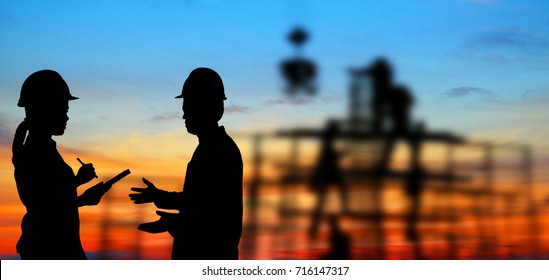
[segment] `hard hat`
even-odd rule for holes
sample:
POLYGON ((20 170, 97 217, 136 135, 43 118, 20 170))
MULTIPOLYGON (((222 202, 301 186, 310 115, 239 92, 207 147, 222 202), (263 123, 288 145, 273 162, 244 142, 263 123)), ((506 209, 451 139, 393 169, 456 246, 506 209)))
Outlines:
POLYGON ((17 106, 22 107, 26 107, 32 104, 51 104, 57 101, 75 100, 79 98, 71 95, 68 85, 63 79, 60 74, 52 70, 40 70, 30 75, 24 82, 21 89, 20 96, 17 106))
POLYGON ((185 81, 182 89, 182 93, 174 98, 199 98, 203 99, 216 98, 226 100, 224 92, 224 88, 222 80, 218 73, 211 69, 202 67, 193 70, 185 81))
POLYGON ((388 77, 392 75, 392 71, 390 63, 385 59, 383 58, 377 58, 372 64, 367 70, 366 73, 367 73, 375 77, 388 77))

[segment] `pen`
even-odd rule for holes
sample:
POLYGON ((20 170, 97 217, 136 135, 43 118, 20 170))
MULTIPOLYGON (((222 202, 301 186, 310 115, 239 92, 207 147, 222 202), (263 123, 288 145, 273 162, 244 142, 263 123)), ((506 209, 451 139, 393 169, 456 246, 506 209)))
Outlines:
MULTIPOLYGON (((82 164, 83 165, 87 165, 83 162, 78 158, 77 157, 78 162, 82 164)), ((96 178, 98 178, 98 176, 96 175, 93 176, 96 178)))

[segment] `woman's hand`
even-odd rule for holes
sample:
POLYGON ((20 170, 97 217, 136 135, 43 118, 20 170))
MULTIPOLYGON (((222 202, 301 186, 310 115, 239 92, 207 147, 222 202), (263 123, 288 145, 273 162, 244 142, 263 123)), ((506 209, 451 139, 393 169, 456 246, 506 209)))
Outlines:
POLYGON ((78 158, 77 159, 82 165, 79 169, 76 175, 76 178, 77 186, 79 186, 88 182, 97 177, 93 164, 89 163, 87 164, 83 162, 78 158))
POLYGON ((102 181, 86 190, 82 195, 78 197, 78 205, 80 206, 84 206, 88 205, 89 206, 98 204, 103 196, 110 188, 110 185, 105 185, 102 181))

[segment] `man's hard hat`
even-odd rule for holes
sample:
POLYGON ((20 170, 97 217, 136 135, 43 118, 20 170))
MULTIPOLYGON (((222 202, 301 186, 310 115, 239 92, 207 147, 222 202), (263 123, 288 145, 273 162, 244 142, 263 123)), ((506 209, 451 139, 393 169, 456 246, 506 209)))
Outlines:
POLYGON ((366 72, 374 77, 388 77, 392 75, 392 68, 389 62, 384 58, 377 58, 367 70, 366 72))
POLYGON ((222 80, 218 73, 211 69, 202 67, 193 70, 185 81, 182 90, 181 94, 174 98, 188 98, 212 99, 217 99, 226 100, 227 99, 224 93, 224 88, 222 80))
POLYGON ((63 79, 60 74, 52 70, 40 70, 30 75, 24 82, 21 89, 20 96, 17 106, 22 107, 26 107, 30 105, 51 104, 60 101, 75 100, 79 98, 71 95, 68 85, 63 79))

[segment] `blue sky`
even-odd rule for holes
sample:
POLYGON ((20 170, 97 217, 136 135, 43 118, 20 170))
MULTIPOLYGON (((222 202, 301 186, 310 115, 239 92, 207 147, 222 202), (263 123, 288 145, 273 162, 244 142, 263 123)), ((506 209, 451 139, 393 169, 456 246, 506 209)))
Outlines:
POLYGON ((549 114, 544 113, 549 97, 549 1, 427 0, 423 1, 281 1, 3 1, 0 5, 0 92, 2 131, 12 131, 23 116, 23 110, 15 106, 21 84, 28 75, 40 69, 54 69, 64 77, 74 94, 82 99, 71 103, 71 124, 64 139, 68 146, 89 142, 98 145, 107 139, 119 140, 129 134, 158 135, 175 131, 182 132, 180 101, 174 99, 188 73, 195 67, 208 66, 218 71, 224 80, 229 99, 226 104, 228 110, 223 122, 229 129, 249 131, 296 125, 319 125, 327 116, 345 116, 349 80, 347 68, 364 66, 380 54, 389 57, 396 69, 397 81, 408 86, 416 96, 415 117, 427 120, 429 127, 456 130, 468 135, 490 136, 490 131, 514 130, 519 140, 524 140, 517 131, 527 123, 534 125, 533 130, 540 131, 549 120, 549 114), (277 68, 280 61, 294 54, 285 36, 296 23, 310 30, 311 38, 303 52, 318 64, 320 71, 318 79, 320 90, 318 96, 302 103, 283 100, 282 81, 277 68))

